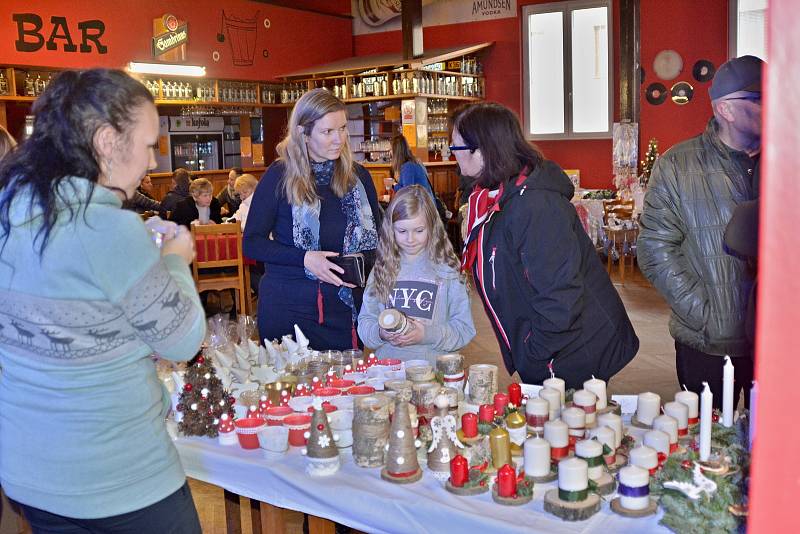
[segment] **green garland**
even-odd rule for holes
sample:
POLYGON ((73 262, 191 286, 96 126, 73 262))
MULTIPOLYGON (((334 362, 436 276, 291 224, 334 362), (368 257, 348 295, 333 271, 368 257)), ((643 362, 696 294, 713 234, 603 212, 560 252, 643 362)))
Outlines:
MULTIPOLYGON (((704 471, 705 476, 717 483, 717 490, 710 496, 705 494, 696 500, 691 500, 679 491, 662 487, 664 483, 670 481, 693 482, 694 462, 699 461, 699 453, 690 446, 684 453, 671 455, 652 479, 650 484, 651 494, 660 496, 659 504, 664 509, 664 515, 660 522, 669 529, 682 534, 718 534, 734 532, 745 532, 745 518, 732 514, 732 508, 746 502, 749 473, 749 453, 746 448, 748 423, 747 416, 741 417, 732 427, 727 428, 718 423, 712 424, 712 451, 720 453, 722 457, 729 458, 731 468, 734 472, 726 476, 717 475, 704 471)), ((691 435, 696 435, 698 429, 694 428, 691 435)))

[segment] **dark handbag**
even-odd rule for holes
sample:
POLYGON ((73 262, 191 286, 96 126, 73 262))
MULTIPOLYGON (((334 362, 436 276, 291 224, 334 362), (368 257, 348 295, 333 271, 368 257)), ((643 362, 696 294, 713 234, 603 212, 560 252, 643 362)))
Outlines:
POLYGON ((357 287, 365 287, 366 283, 365 264, 365 259, 363 253, 352 254, 328 257, 328 260, 344 269, 344 273, 335 273, 343 282, 354 285, 357 287))

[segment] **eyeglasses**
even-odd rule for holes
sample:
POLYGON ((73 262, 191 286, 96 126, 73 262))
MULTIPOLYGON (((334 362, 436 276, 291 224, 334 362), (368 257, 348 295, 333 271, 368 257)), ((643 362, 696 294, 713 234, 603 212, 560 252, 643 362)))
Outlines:
POLYGON ((474 153, 477 149, 477 147, 475 147, 467 145, 453 145, 448 147, 451 152, 457 151, 468 150, 470 151, 470 153, 474 153))

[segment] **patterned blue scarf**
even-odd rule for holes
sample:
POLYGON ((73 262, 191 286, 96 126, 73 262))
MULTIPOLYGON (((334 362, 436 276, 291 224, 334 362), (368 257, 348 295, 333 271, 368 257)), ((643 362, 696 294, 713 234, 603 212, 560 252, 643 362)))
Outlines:
MULTIPOLYGON (((363 185, 358 178, 356 184, 342 197, 342 209, 346 217, 346 222, 343 245, 343 255, 376 249, 378 237, 375 220, 363 185)), ((319 199, 313 204, 305 204, 298 206, 292 206, 293 230, 294 246, 304 250, 320 250, 319 237, 320 224, 319 219, 321 208, 319 199)), ((310 162, 317 186, 329 186, 333 177, 335 161, 329 160, 324 162, 310 162)), ((351 288, 341 286, 338 291, 339 299, 351 308, 355 320, 355 306, 351 288)), ((318 280, 311 272, 305 269, 306 278, 318 280)))

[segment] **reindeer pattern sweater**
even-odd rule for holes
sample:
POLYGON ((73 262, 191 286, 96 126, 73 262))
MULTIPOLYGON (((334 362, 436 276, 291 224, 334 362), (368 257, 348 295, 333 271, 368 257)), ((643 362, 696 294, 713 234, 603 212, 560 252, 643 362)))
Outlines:
POLYGON ((97 185, 89 201, 89 180, 68 177, 60 185, 59 215, 42 257, 34 245, 42 220, 40 209, 29 207, 29 199, 20 193, 10 207, 11 230, 0 254, 0 483, 9 498, 56 514, 77 518, 107 517, 138 510, 165 498, 182 486, 186 478, 164 423, 170 398, 157 376, 152 353, 171 360, 187 360, 197 352, 205 334, 205 317, 187 265, 176 255, 161 257, 137 213, 120 209, 121 201, 109 190, 97 185), (68 206, 77 211, 68 221, 68 206))

